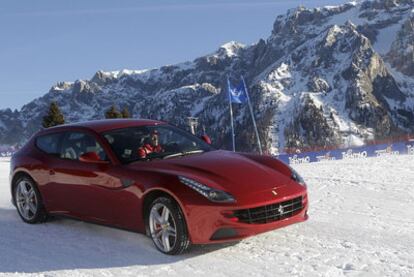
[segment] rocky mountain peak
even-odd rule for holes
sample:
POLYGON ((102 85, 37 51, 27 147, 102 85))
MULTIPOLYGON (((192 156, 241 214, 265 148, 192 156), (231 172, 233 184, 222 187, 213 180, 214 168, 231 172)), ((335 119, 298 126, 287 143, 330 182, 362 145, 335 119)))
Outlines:
POLYGON ((52 86, 49 92, 59 92, 70 89, 73 85, 73 82, 57 82, 56 85, 52 86))
POLYGON ((218 56, 227 57, 231 57, 238 56, 240 51, 241 50, 245 48, 245 45, 234 41, 229 41, 231 42, 226 43, 221 46, 220 47, 218 51, 216 52, 218 56))
POLYGON ((101 70, 97 71, 90 81, 100 85, 104 85, 108 83, 113 82, 115 78, 116 80, 116 75, 111 73, 112 72, 106 72, 101 70))

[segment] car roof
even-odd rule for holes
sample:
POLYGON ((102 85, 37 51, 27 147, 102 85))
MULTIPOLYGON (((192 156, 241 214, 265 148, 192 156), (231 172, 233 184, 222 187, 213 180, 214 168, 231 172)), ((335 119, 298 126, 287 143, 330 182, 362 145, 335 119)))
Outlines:
POLYGON ((99 133, 117 129, 132 127, 147 126, 151 126, 163 124, 167 124, 165 122, 161 121, 145 119, 104 119, 102 120, 97 120, 81 122, 61 125, 54 127, 44 129, 41 133, 52 131, 67 131, 71 129, 77 129, 82 128, 91 130, 99 133))

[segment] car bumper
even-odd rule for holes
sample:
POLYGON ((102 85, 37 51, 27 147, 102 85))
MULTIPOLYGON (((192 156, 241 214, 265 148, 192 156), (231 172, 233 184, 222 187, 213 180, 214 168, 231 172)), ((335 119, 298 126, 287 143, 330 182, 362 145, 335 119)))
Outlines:
MULTIPOLYGON (((287 226, 296 223, 302 222, 308 220, 308 198, 306 192, 296 195, 292 195, 287 198, 285 196, 284 201, 302 196, 302 208, 296 212, 292 216, 266 223, 251 223, 241 222, 237 217, 230 215, 235 211, 242 209, 254 208, 259 207, 264 205, 264 203, 257 204, 253 204, 246 206, 219 207, 215 206, 197 206, 191 207, 190 211, 187 215, 188 227, 190 237, 192 244, 206 244, 236 241, 258 234, 287 226)), ((272 203, 265 203, 265 205, 272 204, 276 204, 283 201, 279 200, 272 203)))

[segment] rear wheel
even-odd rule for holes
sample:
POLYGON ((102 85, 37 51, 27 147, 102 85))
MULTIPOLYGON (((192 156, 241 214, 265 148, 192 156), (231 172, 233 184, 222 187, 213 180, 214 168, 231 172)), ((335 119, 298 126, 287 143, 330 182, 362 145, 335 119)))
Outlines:
POLYGON ((14 193, 14 198, 19 215, 24 222, 32 224, 42 222, 46 220, 47 215, 45 210, 43 206, 41 196, 34 182, 31 178, 25 176, 18 179, 15 186, 14 193))
POLYGON ((179 254, 186 250, 190 244, 186 225, 184 217, 180 208, 171 198, 165 197, 159 197, 154 200, 149 207, 148 218, 149 229, 151 237, 157 249, 166 254, 173 255, 179 254))

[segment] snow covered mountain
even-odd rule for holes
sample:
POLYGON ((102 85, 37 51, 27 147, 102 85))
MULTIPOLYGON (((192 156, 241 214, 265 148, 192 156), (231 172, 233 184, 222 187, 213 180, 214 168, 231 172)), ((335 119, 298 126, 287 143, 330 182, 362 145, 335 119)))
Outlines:
MULTIPOLYGON (((343 144, 359 145, 368 139, 380 138, 414 131, 414 0, 379 0, 375 1, 353 2, 342 5, 311 9, 300 7, 276 18, 270 37, 250 46, 232 42, 223 45, 216 52, 185 63, 148 70, 105 72, 99 70, 91 80, 78 80, 73 83, 61 82, 52 87, 48 93, 26 105, 20 111, 0 110, 0 146, 21 143, 40 127, 42 117, 51 101, 57 101, 68 122, 103 118, 105 111, 114 103, 120 108, 128 107, 134 117, 166 120, 180 126, 187 126, 187 116, 198 117, 200 124, 212 138, 217 147, 230 148, 230 129, 226 85, 227 75, 236 83, 240 75, 244 75, 249 87, 261 138, 267 151, 274 153, 288 147, 325 146, 343 144)), ((256 150, 254 133, 247 107, 234 105, 237 150, 249 151, 256 150)))

